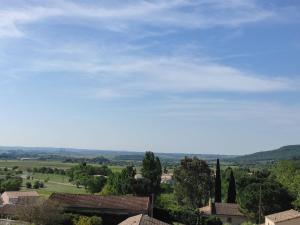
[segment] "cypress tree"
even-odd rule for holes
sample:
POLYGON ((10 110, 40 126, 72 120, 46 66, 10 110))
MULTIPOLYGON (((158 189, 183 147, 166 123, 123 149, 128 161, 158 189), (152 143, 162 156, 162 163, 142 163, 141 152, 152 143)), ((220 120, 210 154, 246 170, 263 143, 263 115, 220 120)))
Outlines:
POLYGON ((228 193, 227 199, 227 203, 236 203, 236 186, 235 179, 233 173, 233 171, 231 170, 229 182, 228 193))
POLYGON ((219 159, 217 159, 216 171, 215 184, 215 202, 221 202, 221 181, 220 168, 219 159))

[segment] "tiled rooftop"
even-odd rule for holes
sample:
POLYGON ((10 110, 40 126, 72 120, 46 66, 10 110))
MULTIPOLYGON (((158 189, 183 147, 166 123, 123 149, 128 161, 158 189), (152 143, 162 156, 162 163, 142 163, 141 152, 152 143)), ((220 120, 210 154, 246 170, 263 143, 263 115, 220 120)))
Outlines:
POLYGON ((120 225, 170 225, 154 218, 149 217, 148 215, 143 215, 141 214, 136 216, 130 217, 124 221, 119 224, 120 225))
POLYGON ((267 217, 265 218, 267 218, 274 222, 280 222, 293 219, 298 218, 300 218, 300 212, 299 212, 295 210, 291 209, 292 210, 289 210, 273 214, 265 216, 267 217))
POLYGON ((40 195, 35 191, 28 191, 24 192, 20 191, 7 191, 2 194, 6 194, 5 193, 7 194, 9 198, 27 197, 37 197, 40 195))
POLYGON ((205 214, 209 215, 213 214, 220 215, 224 215, 239 216, 243 216, 239 209, 239 205, 238 204, 228 203, 214 203, 210 206, 206 206, 199 209, 199 211, 205 214))
POLYGON ((122 196, 105 196, 95 195, 75 194, 53 193, 49 199, 56 201, 67 207, 77 208, 81 208, 114 209, 119 210, 140 211, 148 211, 150 204, 149 197, 122 196))

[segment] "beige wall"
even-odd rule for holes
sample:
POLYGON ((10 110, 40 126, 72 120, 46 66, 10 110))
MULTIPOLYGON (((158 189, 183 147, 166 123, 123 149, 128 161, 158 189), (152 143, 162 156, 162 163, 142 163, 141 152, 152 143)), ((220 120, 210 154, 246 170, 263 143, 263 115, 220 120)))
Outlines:
POLYGON ((216 215, 216 217, 220 218, 220 219, 223 223, 227 223, 233 225, 239 225, 248 220, 247 219, 247 218, 243 216, 234 216, 220 215, 216 215), (231 219, 231 223, 230 221, 231 219))
POLYGON ((7 193, 4 192, 1 196, 1 200, 2 200, 1 204, 5 205, 3 204, 9 204, 9 198, 7 194, 7 193))
POLYGON ((267 218, 266 217, 265 224, 266 225, 300 225, 300 218, 293 219, 285 221, 275 223, 267 218))

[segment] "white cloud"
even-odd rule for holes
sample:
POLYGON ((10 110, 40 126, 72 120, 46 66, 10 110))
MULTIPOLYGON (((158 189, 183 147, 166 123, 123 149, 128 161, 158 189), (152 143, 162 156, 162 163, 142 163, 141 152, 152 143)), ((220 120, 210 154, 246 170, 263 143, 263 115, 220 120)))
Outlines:
POLYGON ((97 23, 99 27, 115 30, 126 30, 132 27, 136 28, 139 25, 149 24, 157 27, 164 27, 169 26, 173 27, 194 28, 207 28, 217 26, 239 26, 246 23, 250 23, 264 20, 274 16, 275 12, 266 9, 260 6, 253 1, 245 0, 241 1, 233 0, 229 1, 215 0, 211 1, 203 0, 194 1, 180 0, 166 1, 168 0, 150 1, 106 1, 96 4, 90 5, 85 2, 80 4, 70 1, 49 1, 23 4, 19 6, 8 5, 0 10, 0 36, 19 37, 23 35, 23 26, 32 24, 47 19, 54 19, 58 17, 64 17, 64 19, 72 19, 71 23, 81 23, 83 19, 93 20, 97 23))
POLYGON ((93 86, 93 92, 96 97, 136 97, 154 93, 167 93, 172 94, 176 93, 221 92, 247 92, 252 93, 267 92, 290 91, 297 90, 299 87, 297 81, 283 78, 283 77, 266 76, 245 71, 232 67, 199 58, 195 59, 190 56, 177 55, 169 56, 146 56, 124 53, 119 56, 118 51, 114 52, 114 48, 108 48, 112 50, 109 55, 105 55, 101 50, 96 50, 97 54, 93 55, 89 55, 89 50, 84 51, 82 48, 77 57, 73 51, 71 59, 69 53, 61 55, 56 58, 38 60, 34 60, 31 67, 25 69, 28 73, 33 72, 40 74, 47 72, 59 74, 59 73, 76 74, 82 76, 87 76, 95 81, 98 86, 98 92, 93 86))

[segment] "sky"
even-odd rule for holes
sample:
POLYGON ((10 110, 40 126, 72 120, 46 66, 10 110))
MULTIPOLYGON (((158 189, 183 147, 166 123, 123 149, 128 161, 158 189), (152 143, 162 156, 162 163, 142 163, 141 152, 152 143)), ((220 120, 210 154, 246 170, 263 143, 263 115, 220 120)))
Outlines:
POLYGON ((243 154, 272 149, 289 144, 300 144, 300 1, 294 0, 106 0, 0 0, 0 146, 34 146, 69 147, 117 150, 196 153, 243 154))

